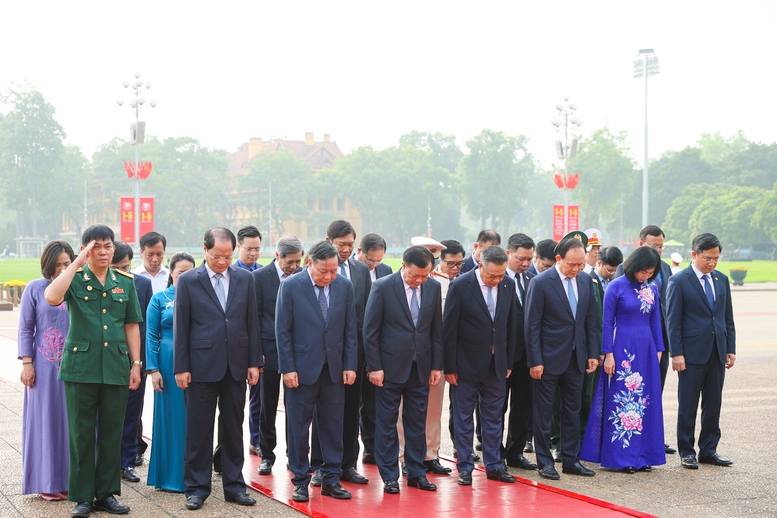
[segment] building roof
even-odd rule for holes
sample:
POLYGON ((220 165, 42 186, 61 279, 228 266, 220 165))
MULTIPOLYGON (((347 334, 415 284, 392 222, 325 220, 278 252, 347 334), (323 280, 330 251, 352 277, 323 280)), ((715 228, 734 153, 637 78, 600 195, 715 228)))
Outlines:
POLYGON ((327 134, 324 141, 313 141, 312 134, 311 138, 303 141, 280 139, 274 139, 270 141, 264 141, 260 139, 252 138, 250 142, 245 142, 234 152, 228 153, 226 157, 229 163, 228 170, 230 174, 236 174, 247 173, 250 169, 250 162, 263 153, 269 153, 284 149, 292 152, 296 157, 305 159, 309 162, 314 171, 333 166, 335 160, 343 156, 343 155, 336 143, 328 140, 327 134))

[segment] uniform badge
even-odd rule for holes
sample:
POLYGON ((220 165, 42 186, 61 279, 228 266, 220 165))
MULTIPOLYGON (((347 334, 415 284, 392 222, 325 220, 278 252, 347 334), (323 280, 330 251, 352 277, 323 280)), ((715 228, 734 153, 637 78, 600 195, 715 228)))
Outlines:
POLYGON ((112 293, 117 294, 123 294, 124 292, 124 290, 123 289, 119 287, 115 287, 114 289, 113 287, 112 293))

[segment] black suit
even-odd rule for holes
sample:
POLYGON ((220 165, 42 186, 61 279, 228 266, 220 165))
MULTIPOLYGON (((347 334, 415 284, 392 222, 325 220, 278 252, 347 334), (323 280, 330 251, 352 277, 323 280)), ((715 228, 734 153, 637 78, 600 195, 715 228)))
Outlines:
MULTIPOLYGON (((375 385, 372 384, 366 374, 366 362, 363 370, 362 368, 361 383, 360 426, 361 438, 365 454, 370 454, 374 453, 375 445, 376 410, 375 405, 375 385)), ((392 274, 392 268, 386 264, 380 263, 375 267, 376 276, 376 280, 392 274)))
POLYGON ((399 405, 403 401, 403 421, 405 441, 405 459, 409 479, 425 475, 426 438, 425 429, 430 370, 442 370, 443 364, 441 287, 438 281, 429 278, 423 284, 418 295, 418 321, 414 323, 410 313, 405 285, 400 271, 373 284, 366 312, 364 329, 367 371, 384 371, 383 387, 376 387, 376 438, 374 454, 383 480, 399 479, 397 422, 399 405))
POLYGON ((470 255, 470 256, 466 258, 462 267, 459 275, 462 275, 474 269, 477 269, 478 263, 475 259, 474 255, 470 255))
POLYGON ((508 407, 508 400, 510 411, 508 425, 508 433, 503 454, 503 458, 514 460, 522 456, 524 446, 531 429, 532 408, 531 383, 526 357, 526 345, 524 333, 524 307, 526 303, 526 295, 530 280, 536 276, 528 271, 520 274, 522 285, 516 279, 516 290, 520 290, 520 297, 516 291, 516 343, 511 377, 507 378, 507 388, 508 396, 505 400, 504 413, 508 407))
POLYGON ((248 368, 262 366, 262 348, 253 279, 250 272, 229 265, 229 283, 225 310, 221 306, 205 264, 180 275, 176 289, 174 319, 174 368, 176 373, 189 372, 192 380, 185 392, 187 416, 184 480, 187 496, 199 496, 204 499, 210 496, 213 435, 217 399, 220 412, 219 427, 223 458, 222 478, 225 496, 229 498, 246 491, 242 471, 244 458, 242 425, 244 416, 246 379, 248 368))
POLYGON ((702 400, 701 430, 699 436, 699 457, 709 457, 715 454, 721 436, 719 421, 727 354, 736 354, 736 341, 729 278, 715 269, 709 276, 714 287, 714 309, 710 308, 702 285, 692 265, 670 278, 667 290, 667 322, 671 357, 684 356, 686 369, 678 373, 678 413, 677 428, 678 448, 681 456, 695 455, 694 447, 696 414, 700 395, 702 400))
MULTIPOLYGON (((357 323, 358 347, 358 355, 357 380, 351 385, 345 385, 345 398, 343 428, 343 445, 342 468, 345 469, 355 467, 359 452, 358 436, 359 432, 359 412, 362 378, 365 362, 363 338, 363 326, 365 310, 371 287, 371 281, 368 266, 352 257, 348 259, 350 279, 353 288, 357 323)), ((313 431, 311 443, 311 466, 317 470, 323 462, 319 440, 317 416, 313 418, 313 431)))
POLYGON ((577 307, 575 317, 573 315, 565 285, 560 276, 558 268, 554 266, 534 278, 529 286, 525 311, 525 333, 528 367, 543 366, 544 370, 541 379, 532 379, 533 427, 537 463, 540 468, 554 463, 550 450, 551 418, 556 388, 560 388, 562 405, 561 420, 561 446, 564 468, 578 462, 580 445, 580 424, 579 417, 584 377, 588 359, 598 359, 600 346, 597 342, 597 311, 593 284, 589 275, 581 271, 572 282, 577 284, 577 307))
POLYGON ((507 276, 492 290, 497 290, 496 304, 493 321, 489 312, 478 278, 481 270, 477 269, 462 275, 450 284, 447 294, 443 325, 444 331, 444 370, 446 375, 458 373, 458 386, 453 386, 453 405, 455 433, 455 445, 458 452, 457 465, 459 472, 473 469, 472 448, 474 434, 473 415, 478 394, 480 394, 480 412, 482 417, 484 462, 488 472, 502 467, 500 450, 503 432, 502 412, 506 389, 505 379, 514 362, 516 302, 514 281, 507 276))

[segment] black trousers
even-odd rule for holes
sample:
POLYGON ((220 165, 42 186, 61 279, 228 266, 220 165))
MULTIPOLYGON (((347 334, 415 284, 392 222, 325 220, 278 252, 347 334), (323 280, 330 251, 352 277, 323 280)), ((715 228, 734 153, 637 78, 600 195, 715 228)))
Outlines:
POLYGON ((508 394, 505 400, 503 414, 506 413, 509 405, 508 431, 505 445, 502 454, 502 459, 516 459, 522 455, 527 436, 531 434, 532 406, 531 378, 527 364, 526 356, 514 364, 511 375, 506 381, 508 394))

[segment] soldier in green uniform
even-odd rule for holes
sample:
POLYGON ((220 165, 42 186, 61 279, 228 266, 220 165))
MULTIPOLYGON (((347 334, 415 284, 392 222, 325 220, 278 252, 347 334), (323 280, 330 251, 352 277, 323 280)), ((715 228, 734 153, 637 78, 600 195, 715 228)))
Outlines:
POLYGON ((70 320, 70 328, 62 357, 59 379, 64 380, 70 441, 70 455, 68 499, 78 503, 70 514, 74 517, 88 517, 92 510, 106 511, 113 514, 124 514, 130 511, 128 506, 120 504, 113 495, 120 494, 120 452, 123 424, 129 389, 136 390, 140 380, 140 341, 138 324, 142 319, 132 275, 109 267, 114 253, 114 233, 108 226, 92 225, 82 235, 81 251, 75 261, 54 280, 45 292, 46 301, 53 306, 67 300, 70 320), (95 449, 95 426, 97 435, 95 449))

